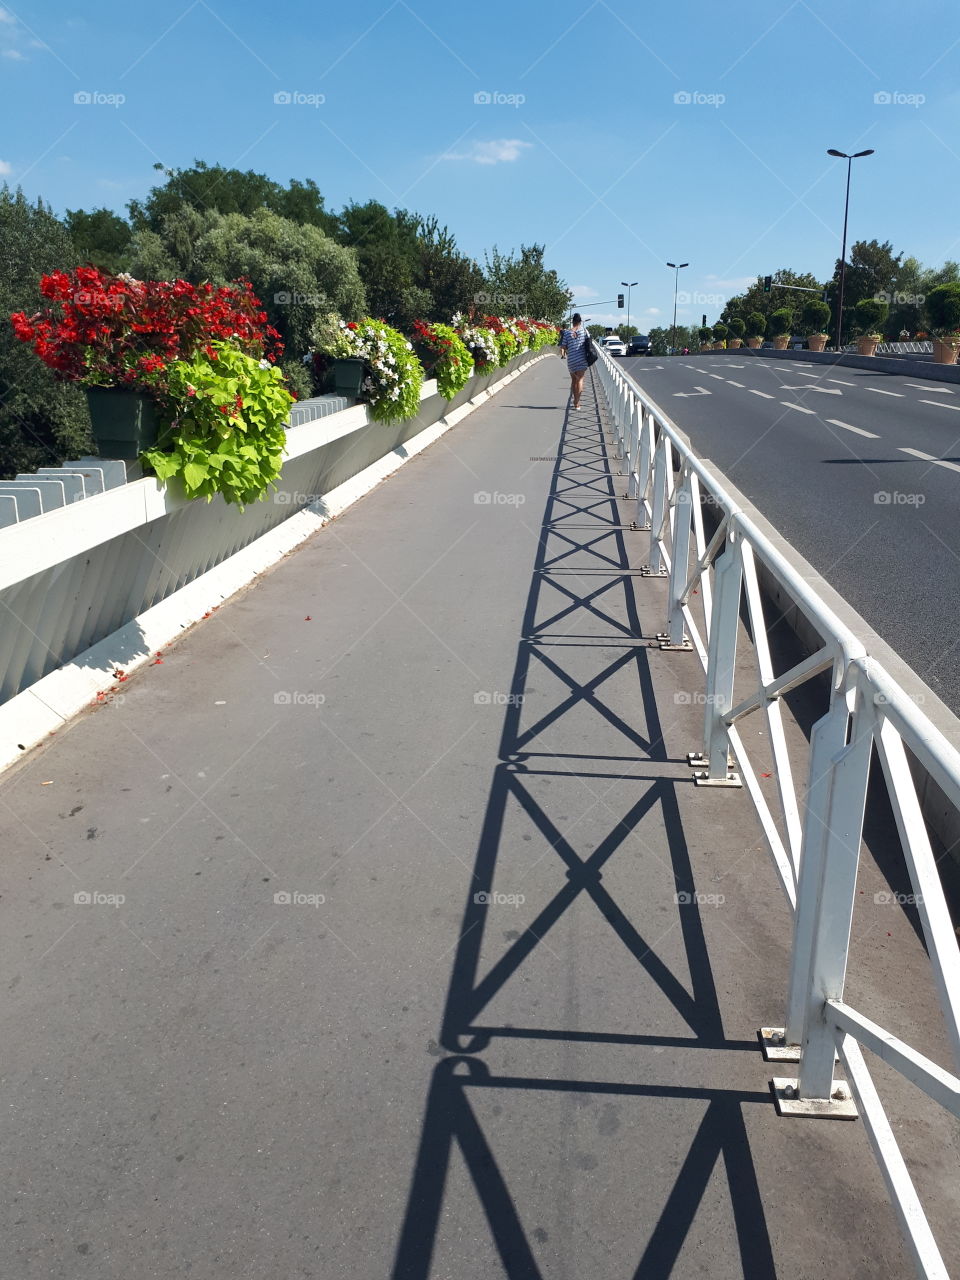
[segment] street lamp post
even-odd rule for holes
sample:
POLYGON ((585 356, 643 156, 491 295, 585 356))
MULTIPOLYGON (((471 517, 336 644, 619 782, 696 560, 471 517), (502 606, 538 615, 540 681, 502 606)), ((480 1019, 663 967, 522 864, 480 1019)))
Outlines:
POLYGON ((675 354, 676 342, 677 297, 679 270, 691 265, 689 263, 675 264, 669 261, 666 265, 675 270, 675 284, 674 307, 671 346, 673 354, 675 354))
POLYGON ((631 282, 621 281, 621 286, 626 286, 628 291, 627 296, 627 328, 630 329, 630 292, 632 287, 636 286, 638 282, 631 282))
POLYGON ((835 157, 846 158, 848 162, 841 260, 840 265, 840 275, 839 294, 837 312, 836 349, 838 356, 841 350, 842 316, 844 293, 846 264, 845 260, 846 252, 849 200, 852 162, 852 158, 859 158, 874 154, 874 149, 869 149, 856 153, 850 154, 834 149, 828 149, 827 154, 835 157))

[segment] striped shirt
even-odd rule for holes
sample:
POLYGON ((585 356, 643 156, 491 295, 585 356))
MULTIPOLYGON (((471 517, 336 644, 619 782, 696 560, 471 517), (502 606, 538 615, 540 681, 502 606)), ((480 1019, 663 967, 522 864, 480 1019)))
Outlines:
POLYGON ((561 345, 567 352, 567 362, 570 372, 576 372, 588 368, 588 363, 586 358, 585 347, 588 336, 585 327, 581 324, 575 329, 565 330, 561 340, 561 345))

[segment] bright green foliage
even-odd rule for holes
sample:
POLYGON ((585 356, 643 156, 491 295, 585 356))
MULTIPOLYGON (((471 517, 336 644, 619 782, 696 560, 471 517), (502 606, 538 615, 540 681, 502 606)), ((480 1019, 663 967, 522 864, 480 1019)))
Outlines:
POLYGON ((727 326, 730 334, 733 338, 743 339, 746 331, 746 325, 744 320, 739 317, 734 317, 729 322, 727 326))
POLYGON ((960 283, 947 283, 934 288, 926 298, 925 309, 931 328, 938 337, 954 334, 960 330, 960 283))
POLYGON ((449 401, 460 392, 469 380, 473 372, 473 360, 470 353, 455 329, 446 324, 433 324, 431 329, 441 341, 449 344, 444 347, 435 367, 435 374, 440 394, 449 401))
POLYGON ((536 328, 530 349, 538 351, 547 346, 554 345, 558 342, 559 332, 556 327, 551 326, 544 328, 536 328))
POLYGON ((754 311, 747 314, 746 319, 746 328, 747 336, 751 338, 764 337, 766 326, 766 319, 764 314, 758 311, 754 311))
POLYGON ((721 323, 716 323, 713 328, 713 334, 716 341, 724 341, 729 333, 728 325, 721 323))
POLYGON ((515 336, 505 329, 495 335, 499 356, 499 366, 504 368, 517 353, 519 348, 515 336))
POLYGON ((698 336, 699 340, 703 345, 713 341, 713 331, 707 327, 701 327, 698 331, 698 336))
POLYGON ((791 309, 786 307, 782 307, 771 312, 767 322, 767 335, 773 338, 789 335, 792 331, 793 317, 791 309))
POLYGON ((413 352, 412 346, 402 334, 381 321, 366 318, 349 330, 353 335, 353 355, 364 360, 367 366, 367 376, 364 381, 363 390, 369 401, 370 416, 377 421, 389 423, 403 421, 415 416, 419 412, 424 370, 413 352))
POLYGON ((224 342, 210 343, 215 359, 202 352, 189 361, 173 361, 168 367, 170 398, 168 409, 169 428, 163 443, 173 449, 155 448, 141 455, 162 482, 176 476, 181 479, 188 497, 210 499, 219 492, 227 502, 241 506, 263 497, 268 486, 281 471, 286 422, 292 401, 279 368, 246 355, 224 342))
POLYGON ((531 245, 521 245, 519 253, 504 254, 495 246, 485 258, 485 266, 487 302, 495 313, 528 315, 551 321, 558 321, 568 312, 573 295, 556 271, 545 267, 545 245, 535 243, 531 245))
POLYGON ((829 305, 819 299, 814 299, 804 304, 801 314, 801 320, 806 332, 813 334, 818 334, 825 331, 831 320, 831 310, 829 305))
POLYGON ((872 298, 860 299, 854 308, 855 322, 860 333, 866 335, 878 332, 888 316, 888 307, 886 303, 872 298))

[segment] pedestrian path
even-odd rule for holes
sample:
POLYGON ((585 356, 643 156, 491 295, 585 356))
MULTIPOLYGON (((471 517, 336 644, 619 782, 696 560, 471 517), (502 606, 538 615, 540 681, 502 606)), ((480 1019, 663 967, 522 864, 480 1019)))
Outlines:
POLYGON ((658 582, 637 579, 646 544, 635 532, 589 376, 580 412, 568 409, 563 366, 543 360, 127 683, 122 699, 87 714, 8 775, 0 789, 4 1059, 6 1274, 18 1277, 375 1280, 617 1280, 912 1275, 861 1126, 777 1119, 755 1031, 782 1011, 791 926, 744 793, 695 791, 684 754, 699 744, 693 655, 659 652, 658 582))

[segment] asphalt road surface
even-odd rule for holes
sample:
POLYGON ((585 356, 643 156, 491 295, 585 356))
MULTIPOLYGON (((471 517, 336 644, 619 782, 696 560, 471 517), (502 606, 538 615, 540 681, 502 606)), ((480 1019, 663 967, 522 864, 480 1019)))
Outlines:
POLYGON ((702 457, 710 458, 954 711, 960 713, 960 632, 957 625, 960 587, 960 387, 915 377, 771 358, 707 353, 693 357, 622 359, 621 364, 688 436, 702 457))

